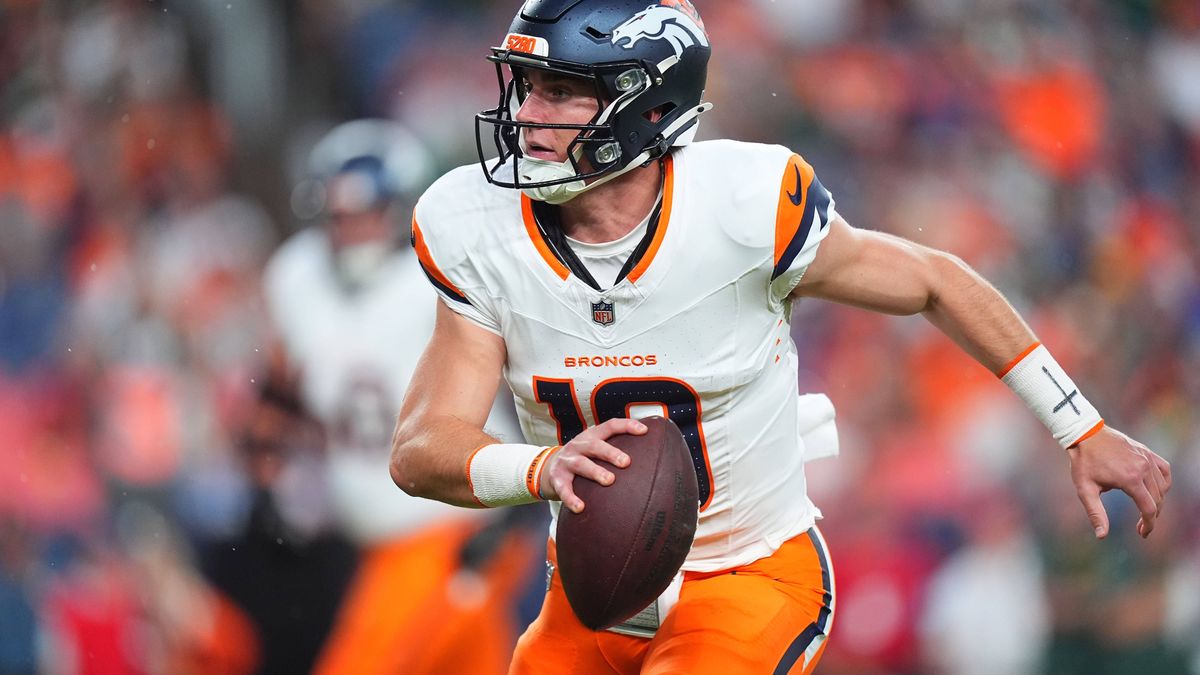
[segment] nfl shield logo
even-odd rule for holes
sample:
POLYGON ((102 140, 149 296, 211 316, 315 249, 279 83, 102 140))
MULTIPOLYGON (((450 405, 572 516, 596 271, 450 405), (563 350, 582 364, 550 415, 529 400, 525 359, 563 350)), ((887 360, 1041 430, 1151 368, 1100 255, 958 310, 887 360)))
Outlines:
POLYGON ((612 324, 615 320, 613 304, 602 299, 598 302, 591 304, 594 322, 600 325, 605 326, 612 324))

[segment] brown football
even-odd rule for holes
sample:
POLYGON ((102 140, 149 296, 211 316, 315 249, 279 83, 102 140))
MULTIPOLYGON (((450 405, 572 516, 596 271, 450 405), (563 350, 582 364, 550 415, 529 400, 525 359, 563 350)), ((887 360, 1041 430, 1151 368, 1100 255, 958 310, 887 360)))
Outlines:
POLYGON ((586 505, 578 515, 561 508, 555 537, 559 572, 569 603, 582 623, 593 630, 608 628, 630 618, 653 602, 667 587, 680 568, 692 544, 698 520, 698 490, 696 474, 686 442, 678 427, 671 420, 657 416, 640 419, 649 429, 644 435, 620 434, 607 441, 630 455, 630 465, 622 470, 602 461, 597 462, 615 475, 613 484, 606 487, 580 476, 574 480, 574 490, 586 505))

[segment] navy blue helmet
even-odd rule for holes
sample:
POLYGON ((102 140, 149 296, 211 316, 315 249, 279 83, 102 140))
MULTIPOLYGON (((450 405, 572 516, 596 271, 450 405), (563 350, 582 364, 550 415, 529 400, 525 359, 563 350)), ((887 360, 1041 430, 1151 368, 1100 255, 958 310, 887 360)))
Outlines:
POLYGON ((712 106, 701 102, 711 50, 702 19, 688 0, 527 0, 512 23, 503 46, 492 48, 489 59, 496 64, 500 95, 498 106, 476 115, 476 139, 480 162, 490 182, 506 187, 524 189, 549 186, 620 173, 665 155, 672 146, 687 144, 694 135, 698 116, 712 106), (525 95, 520 82, 523 69, 537 69, 592 81, 600 107, 595 117, 584 125, 548 124, 518 121, 513 118, 525 95), (580 133, 567 151, 574 174, 552 180, 532 181, 519 170, 521 128, 576 129, 580 133), (496 153, 485 153, 484 140, 489 125, 496 153), (657 110, 661 114, 652 122, 649 113, 657 110), (586 157, 588 170, 581 168, 580 159, 586 157))

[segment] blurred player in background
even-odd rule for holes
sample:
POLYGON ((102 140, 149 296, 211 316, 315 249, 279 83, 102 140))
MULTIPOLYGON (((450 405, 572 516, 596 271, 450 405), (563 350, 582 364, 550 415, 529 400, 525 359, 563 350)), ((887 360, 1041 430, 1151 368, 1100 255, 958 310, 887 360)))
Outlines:
POLYGON ((413 229, 417 254, 441 296, 438 324, 402 409, 393 455, 392 478, 407 492, 457 504, 495 507, 544 500, 579 513, 585 506, 571 487, 577 476, 610 485, 615 477, 592 460, 627 466, 629 458, 605 441, 615 434, 646 431, 632 416, 665 410, 685 433, 697 470, 701 495, 700 525, 679 586, 642 614, 645 620, 595 633, 581 626, 554 575, 540 617, 521 638, 510 673, 810 673, 820 658, 836 604, 832 570, 815 522, 821 514, 807 497, 804 469, 806 419, 823 419, 822 400, 798 397, 796 351, 789 334, 792 300, 811 296, 889 314, 922 314, 1013 389, 1068 452, 1075 487, 1099 538, 1109 532, 1100 492, 1117 487, 1131 496, 1141 515, 1136 531, 1148 537, 1170 482, 1169 465, 1148 448, 1107 426, 1003 296, 955 256, 846 223, 809 164, 787 148, 725 141, 691 143, 700 114, 710 48, 702 19, 688 0, 528 0, 518 12, 502 45, 491 52, 501 83, 500 104, 476 117, 481 164, 452 171, 429 188, 416 207, 413 229), (494 439, 482 428, 497 380, 503 375, 516 393, 528 446, 494 439), (494 140, 499 158, 485 156, 482 139, 494 140))
MULTIPOLYGON (((436 299, 405 239, 412 197, 430 175, 431 159, 420 142, 398 124, 382 120, 357 120, 336 127, 317 144, 310 157, 313 180, 303 185, 299 198, 315 199, 325 223, 297 233, 282 245, 269 262, 264 276, 265 300, 277 335, 279 357, 269 386, 293 393, 296 407, 320 422, 325 450, 323 466, 333 524, 361 549, 361 557, 314 673, 426 673, 503 671, 515 634, 509 606, 527 576, 534 548, 508 518, 480 518, 478 513, 406 495, 394 489, 386 469, 395 414, 423 347, 432 333, 436 299)), ((498 395, 487 427, 497 436, 520 440, 509 393, 498 395)))

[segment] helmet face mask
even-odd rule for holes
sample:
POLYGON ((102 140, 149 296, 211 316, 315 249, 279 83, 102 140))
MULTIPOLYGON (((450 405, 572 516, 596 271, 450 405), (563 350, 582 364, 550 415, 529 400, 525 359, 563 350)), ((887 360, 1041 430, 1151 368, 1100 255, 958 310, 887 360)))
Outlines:
POLYGON ((530 188, 543 187, 600 176, 618 167, 623 156, 636 156, 643 149, 631 147, 641 136, 636 130, 623 141, 618 135, 615 115, 648 88, 650 77, 641 64, 632 61, 580 68, 575 64, 554 62, 551 58, 534 60, 495 47, 489 59, 495 62, 501 97, 496 107, 476 115, 476 141, 481 160, 486 162, 482 139, 484 125, 492 125, 497 158, 485 171, 496 185, 513 188, 530 188), (516 111, 524 102, 525 96, 521 86, 524 71, 532 69, 588 81, 594 89, 598 112, 585 124, 523 122, 516 119, 516 111), (566 152, 574 175, 556 180, 529 182, 521 177, 517 161, 507 162, 511 158, 518 160, 525 158, 520 141, 523 129, 564 129, 578 132, 566 152), (511 164, 502 172, 498 170, 506 163, 511 164), (505 78, 506 65, 512 74, 505 78), (626 85, 622 92, 618 83, 626 85))
POLYGON ((547 63, 533 64, 520 57, 503 53, 501 49, 494 49, 490 60, 495 61, 498 79, 501 86, 501 96, 496 108, 485 110, 476 116, 476 132, 477 148, 482 162, 485 155, 482 138, 484 125, 491 125, 493 141, 498 155, 490 167, 485 164, 485 170, 495 184, 512 188, 536 188, 596 177, 611 169, 619 158, 620 152, 611 149, 616 141, 614 126, 602 122, 608 107, 599 77, 594 73, 582 74, 572 67, 563 68, 547 63), (597 113, 585 124, 525 122, 516 119, 516 112, 526 99, 522 86, 523 73, 527 68, 587 80, 595 89, 594 95, 597 101, 597 113), (567 148, 567 160, 575 175, 557 180, 530 182, 521 178, 517 161, 526 158, 521 145, 521 137, 525 129, 571 130, 578 133, 567 148), (597 152, 604 145, 611 146, 605 153, 597 152), (505 78, 506 65, 512 74, 505 78))
POLYGON ((695 117, 712 106, 701 103, 709 51, 708 41, 698 17, 685 0, 669 0, 647 7, 644 0, 529 0, 515 18, 504 47, 493 47, 488 59, 495 64, 500 95, 497 106, 475 116, 478 159, 489 181, 503 187, 521 189, 538 199, 538 189, 567 185, 571 191, 561 202, 586 188, 661 157, 673 146, 687 143, 695 126, 695 117), (597 113, 584 124, 530 122, 516 119, 516 111, 524 101, 523 74, 527 69, 587 80, 595 90, 597 113), (520 142, 526 129, 573 130, 577 134, 567 150, 567 161, 547 172, 544 166, 553 163, 526 157, 520 142), (494 152, 490 160, 484 147, 489 125, 494 152))

